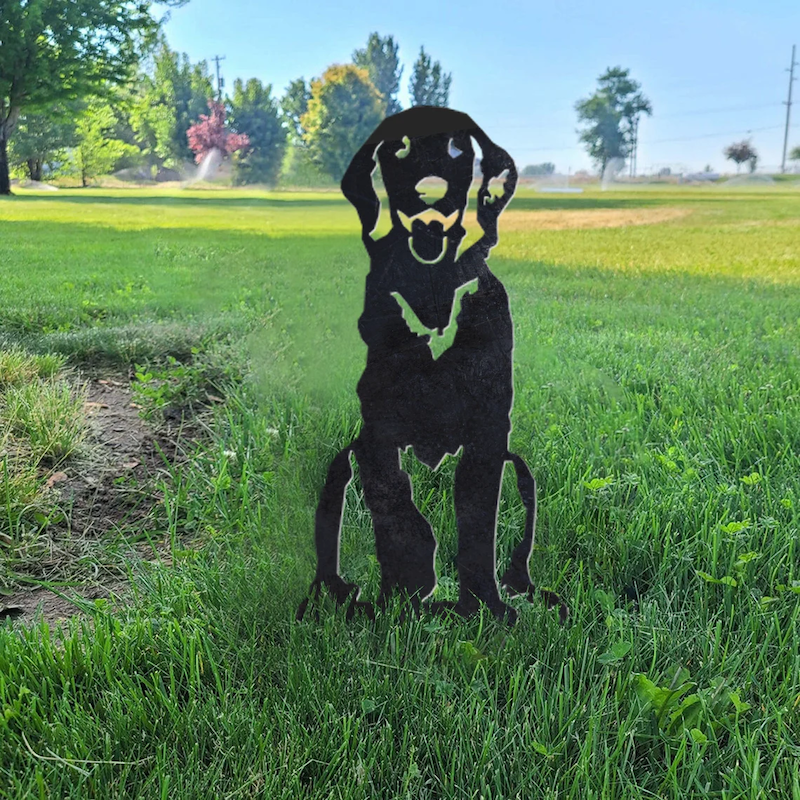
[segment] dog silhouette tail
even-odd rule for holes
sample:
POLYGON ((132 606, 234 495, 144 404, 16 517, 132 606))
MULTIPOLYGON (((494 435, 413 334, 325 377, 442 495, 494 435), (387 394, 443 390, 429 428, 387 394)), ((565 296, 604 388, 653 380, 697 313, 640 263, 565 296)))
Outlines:
POLYGON ((315 542, 317 561, 316 575, 308 594, 301 604, 295 617, 298 621, 302 620, 310 600, 318 598, 323 586, 327 588, 338 604, 344 604, 358 588, 344 581, 339 574, 339 551, 345 492, 353 474, 349 458, 355 443, 351 443, 336 455, 329 467, 325 484, 322 491, 315 519, 315 542))
POLYGON ((536 482, 526 462, 517 454, 506 452, 506 461, 512 463, 515 469, 517 480, 517 487, 524 506, 526 510, 526 518, 523 539, 513 551, 510 567, 504 574, 501 580, 502 585, 518 594, 528 595, 533 589, 529 571, 529 561, 534 543, 537 507, 537 496, 536 482))

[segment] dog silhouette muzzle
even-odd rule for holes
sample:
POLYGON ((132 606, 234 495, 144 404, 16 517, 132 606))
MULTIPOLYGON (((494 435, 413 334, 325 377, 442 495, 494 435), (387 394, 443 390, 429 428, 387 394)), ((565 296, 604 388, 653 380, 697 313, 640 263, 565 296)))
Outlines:
POLYGON ((398 210, 398 218, 405 229, 411 233, 408 240, 410 251, 418 262, 429 264, 435 264, 441 261, 446 254, 449 242, 446 232, 458 221, 459 211, 455 211, 448 216, 437 210, 429 208, 422 212, 411 217, 398 210))

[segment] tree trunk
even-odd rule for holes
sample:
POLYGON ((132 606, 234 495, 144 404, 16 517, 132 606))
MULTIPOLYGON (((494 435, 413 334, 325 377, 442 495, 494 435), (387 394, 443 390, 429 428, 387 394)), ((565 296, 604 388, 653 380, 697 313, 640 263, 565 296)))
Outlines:
POLYGON ((8 140, 15 127, 20 114, 21 109, 13 105, 6 111, 6 105, 1 95, 0 97, 0 196, 11 194, 10 174, 8 159, 7 146, 8 140))
POLYGON ((37 159, 28 159, 26 163, 30 181, 41 181, 41 162, 37 159))
POLYGON ((41 182, 42 178, 42 160, 38 158, 34 159, 29 159, 27 163, 30 181, 41 182))
POLYGON ((4 125, 0 125, 0 195, 10 195, 11 191, 7 147, 6 131, 4 125))

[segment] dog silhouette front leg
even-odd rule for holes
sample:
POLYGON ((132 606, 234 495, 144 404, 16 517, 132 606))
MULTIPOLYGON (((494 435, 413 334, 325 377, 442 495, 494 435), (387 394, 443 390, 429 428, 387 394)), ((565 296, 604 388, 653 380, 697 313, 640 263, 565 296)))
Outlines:
POLYGON ((400 452, 397 446, 367 434, 361 436, 355 450, 366 503, 373 519, 377 557, 381 567, 381 584, 379 602, 382 606, 394 590, 399 589, 408 595, 416 611, 421 601, 433 592, 436 583, 435 566, 436 542, 431 525, 414 504, 410 477, 400 468, 400 452))
POLYGON ((478 445, 467 445, 456 470, 454 495, 458 533, 458 549, 457 564, 460 587, 459 601, 454 607, 455 612, 466 616, 477 610, 479 601, 484 601, 495 616, 513 623, 516 618, 516 611, 501 600, 496 577, 496 524, 506 447, 482 447, 478 445))

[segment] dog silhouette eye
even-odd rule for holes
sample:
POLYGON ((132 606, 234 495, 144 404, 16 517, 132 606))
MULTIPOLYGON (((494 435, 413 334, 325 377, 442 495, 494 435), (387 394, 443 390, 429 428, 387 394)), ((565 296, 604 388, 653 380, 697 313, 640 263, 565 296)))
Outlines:
POLYGON ((451 158, 456 158, 461 155, 463 151, 457 148, 454 144, 452 139, 449 139, 448 152, 451 158))
POLYGON ((408 136, 403 136, 402 140, 404 147, 398 150, 395 154, 398 159, 402 159, 409 155, 411 147, 411 143, 408 136))
POLYGON ((507 168, 501 174, 490 179, 488 186, 488 191, 484 199, 484 204, 493 204, 498 198, 502 198, 505 194, 505 183, 509 172, 507 168))

